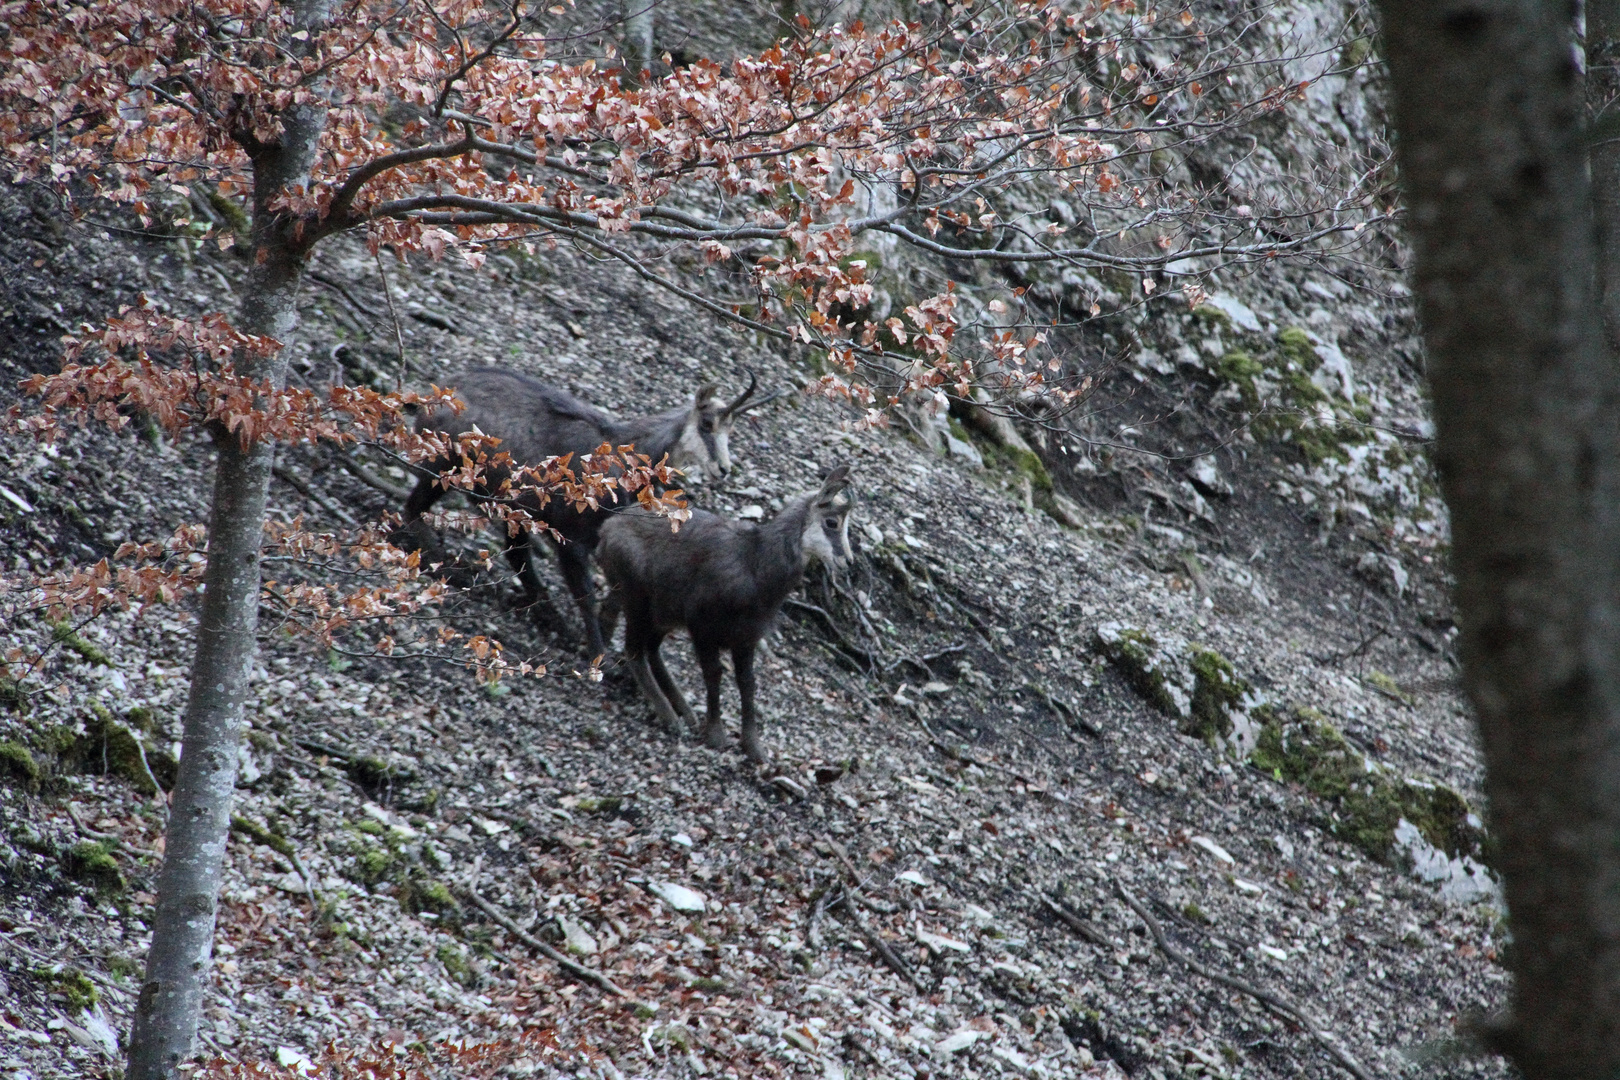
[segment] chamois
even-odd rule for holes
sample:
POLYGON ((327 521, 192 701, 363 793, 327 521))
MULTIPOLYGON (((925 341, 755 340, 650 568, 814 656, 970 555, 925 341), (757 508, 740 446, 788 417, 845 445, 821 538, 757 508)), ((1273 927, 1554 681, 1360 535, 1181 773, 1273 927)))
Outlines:
POLYGON ((659 649, 664 637, 683 626, 690 634, 706 686, 708 715, 702 730, 708 747, 723 749, 727 735, 720 708, 721 649, 730 649, 742 708, 741 747, 750 760, 762 761, 755 707, 754 653, 790 593, 799 585, 808 562, 815 558, 837 567, 851 560, 847 523, 853 500, 845 492, 850 467, 841 464, 827 474, 819 490, 793 499, 773 519, 761 525, 739 523, 699 510, 675 533, 665 519, 634 507, 613 515, 603 527, 597 557, 611 588, 605 620, 611 625, 618 610, 625 615, 625 654, 633 677, 663 723, 678 736, 682 716, 698 731, 697 719, 661 660, 659 649))
MULTIPOLYGON (((671 465, 697 478, 718 479, 730 473, 729 434, 738 415, 764 401, 752 400, 758 381, 751 371, 748 388, 728 405, 716 400, 716 385, 701 385, 690 404, 650 416, 625 419, 614 417, 560 389, 514 371, 498 368, 475 368, 462 373, 453 383, 464 408, 459 414, 447 408, 417 418, 417 430, 461 434, 474 430, 501 440, 496 450, 507 453, 515 464, 534 465, 555 456, 590 453, 605 442, 615 447, 632 443, 636 452, 657 462, 667 454, 671 465)), ((579 511, 554 499, 541 508, 533 495, 518 497, 518 504, 562 535, 556 552, 563 578, 582 615, 590 657, 606 654, 588 565, 610 508, 579 511)), ((417 533, 419 518, 445 494, 437 476, 459 462, 446 458, 426 465, 404 509, 405 529, 417 533)), ((533 539, 526 528, 507 536, 507 559, 522 583, 530 607, 545 600, 545 591, 533 564, 533 539)), ((498 489, 506 477, 501 469, 491 469, 484 494, 498 489)))

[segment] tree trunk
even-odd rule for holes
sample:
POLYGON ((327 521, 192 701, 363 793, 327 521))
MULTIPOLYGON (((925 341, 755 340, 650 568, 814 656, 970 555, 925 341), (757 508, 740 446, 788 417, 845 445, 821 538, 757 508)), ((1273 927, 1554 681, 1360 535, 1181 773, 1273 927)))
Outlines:
POLYGON ((1570 6, 1537 0, 1471 0, 1467 4, 1381 0, 1399 157, 1416 257, 1415 278, 1435 407, 1438 465, 1451 516, 1464 683, 1478 715, 1487 767, 1486 787, 1511 919, 1516 984, 1513 1016, 1499 1027, 1500 1044, 1530 1079, 1620 1076, 1620 617, 1615 604, 1620 535, 1615 518, 1620 505, 1620 377, 1603 350, 1580 78, 1574 60, 1570 6))
POLYGON ((1586 7, 1586 42, 1587 98, 1590 135, 1589 155, 1593 205, 1598 242, 1598 276, 1605 337, 1611 356, 1620 357, 1620 0, 1588 0, 1586 7))
MULTIPOLYGON (((209 524, 208 560, 183 732, 183 750, 173 794, 146 974, 137 1003, 129 1047, 127 1080, 171 1080, 193 1050, 205 994, 237 768, 242 723, 256 643, 261 544, 275 446, 262 440, 244 448, 237 436, 219 429, 214 436, 218 459, 209 524)), ((242 300, 240 329, 286 342, 297 325, 296 295, 307 251, 285 214, 270 209, 272 201, 292 187, 307 188, 326 117, 324 104, 295 106, 282 115, 283 133, 278 143, 252 147, 254 179, 253 265, 242 300)), ((284 348, 267 359, 238 358, 238 372, 282 385, 288 367, 284 348)), ((315 29, 325 22, 328 0, 305 0, 297 9, 299 28, 315 29)))
POLYGON ((642 86, 644 72, 650 75, 655 57, 655 9, 657 0, 624 0, 622 57, 625 73, 622 77, 626 86, 642 86))

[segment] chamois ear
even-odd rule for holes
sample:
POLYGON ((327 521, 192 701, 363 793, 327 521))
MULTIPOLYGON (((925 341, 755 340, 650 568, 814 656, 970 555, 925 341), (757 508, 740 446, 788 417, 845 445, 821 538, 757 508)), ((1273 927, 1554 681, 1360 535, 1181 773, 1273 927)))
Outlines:
POLYGON ((817 502, 824 505, 830 503, 849 483, 850 466, 846 463, 834 467, 825 477, 817 496, 817 502))
POLYGON ((694 407, 700 410, 712 403, 719 389, 717 384, 711 383, 704 383, 696 392, 694 399, 694 407))

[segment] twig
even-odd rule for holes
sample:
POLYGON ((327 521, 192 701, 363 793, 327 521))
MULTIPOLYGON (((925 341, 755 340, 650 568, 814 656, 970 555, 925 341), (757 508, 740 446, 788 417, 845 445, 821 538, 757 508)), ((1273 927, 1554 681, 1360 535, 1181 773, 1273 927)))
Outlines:
POLYGON ((965 764, 971 764, 1010 776, 1032 790, 1057 802, 1067 804, 1071 801, 1068 797, 1051 789, 1045 784, 1013 768, 1006 766, 968 754, 952 746, 936 734, 925 721, 919 719, 919 723, 923 728, 936 748, 952 759, 965 764))
POLYGON ((828 896, 838 893, 840 889, 840 883, 834 882, 817 897, 808 921, 806 932, 806 940, 811 949, 819 952, 822 947, 822 943, 819 924, 824 915, 827 906, 828 896))
POLYGON ((89 839, 106 843, 115 843, 120 845, 124 843, 123 839, 115 834, 99 831, 91 827, 80 817, 76 803, 70 802, 66 805, 67 812, 80 832, 89 839))
POLYGON ((1123 884, 1115 881, 1117 894, 1147 925, 1159 949, 1168 957, 1180 963, 1198 975, 1252 997, 1284 1018, 1300 1025, 1348 1072, 1359 1080, 1372 1080, 1372 1074, 1341 1046, 1336 1037, 1325 1030, 1298 1005, 1277 992, 1215 970, 1190 957, 1170 942, 1157 919, 1123 884))
POLYGON ((874 900, 863 895, 859 890, 865 887, 865 883, 842 845, 836 841, 826 840, 827 848, 833 852, 850 876, 849 892, 853 892, 855 900, 871 910, 884 914, 892 914, 898 909, 892 905, 874 900))
POLYGON ((405 353, 401 326, 392 297, 390 288, 380 255, 381 250, 380 245, 374 253, 374 257, 381 281, 393 327, 400 367, 399 385, 403 386, 409 374, 409 365, 405 353))
POLYGON ((469 886, 464 888, 464 893, 479 909, 523 943, 554 962, 562 969, 580 980, 588 982, 616 996, 630 999, 630 995, 601 973, 592 970, 572 960, 548 944, 523 930, 513 921, 469 886))
POLYGON ((851 643, 840 629, 831 614, 818 605, 790 598, 784 603, 785 607, 815 615, 830 633, 837 648, 851 658, 865 664, 869 672, 875 665, 877 660, 872 653, 851 643))
POLYGON ((849 915, 862 935, 890 968, 908 982, 920 990, 926 989, 923 983, 893 951, 889 945, 876 933, 859 912, 856 905, 850 901, 851 890, 846 888, 840 895, 837 902, 849 915))
POLYGON ((1058 919, 1084 939, 1089 942, 1100 947, 1113 948, 1114 944, 1093 924, 1070 911, 1048 897, 1042 896, 1040 900, 1058 919))
POLYGON ((275 466, 272 471, 274 476, 313 502, 331 516, 352 526, 358 525, 357 520, 345 510, 320 493, 316 491, 291 472, 280 466, 275 466))
POLYGON ((336 291, 357 311, 373 319, 380 318, 379 314, 358 299, 342 282, 319 271, 311 270, 308 275, 311 279, 336 291))
POLYGON ((157 779, 150 766, 142 737, 126 725, 119 724, 134 744, 145 776, 152 785, 156 801, 161 808, 162 819, 165 831, 167 830, 169 815, 167 793, 157 779))
POLYGON ((312 909, 317 908, 317 896, 312 877, 301 862, 293 845, 289 839, 241 815, 232 815, 231 830, 244 834, 286 858, 303 881, 312 909))
POLYGON ((410 489, 394 484, 377 475, 370 468, 347 451, 339 449, 334 451, 338 464, 361 482, 397 501, 403 501, 409 498, 411 493, 410 489))

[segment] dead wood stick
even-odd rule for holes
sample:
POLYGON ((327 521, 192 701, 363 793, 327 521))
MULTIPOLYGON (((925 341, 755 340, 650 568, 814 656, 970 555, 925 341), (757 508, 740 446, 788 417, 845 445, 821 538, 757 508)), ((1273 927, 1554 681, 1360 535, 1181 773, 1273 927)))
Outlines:
POLYGON ((809 918, 806 931, 806 941, 812 949, 819 952, 822 946, 819 924, 825 913, 828 896, 837 892, 840 887, 836 882, 818 895, 809 918))
POLYGON ((1115 887, 1119 896, 1147 925, 1160 951, 1202 977, 1250 996, 1285 1018, 1300 1025, 1348 1072, 1359 1080, 1372 1080, 1372 1074, 1338 1042, 1337 1038, 1323 1028, 1300 1006, 1279 993, 1213 969, 1194 959, 1171 943, 1157 919, 1123 884, 1116 882, 1115 887))
POLYGON ((630 995, 604 975, 573 961, 550 945, 523 930, 512 920, 470 887, 466 887, 463 892, 479 909, 523 943, 554 962, 562 969, 580 980, 588 982, 614 995, 629 999, 630 995))
POLYGON ((1114 944, 1093 924, 1070 911, 1049 898, 1042 895, 1041 902, 1062 922, 1085 940, 1095 945, 1106 948, 1113 948, 1114 944))
POLYGON ((866 884, 841 844, 833 840, 826 840, 828 848, 833 852, 850 876, 849 892, 853 892, 855 900, 871 910, 884 914, 892 914, 898 909, 891 905, 865 897, 860 891, 866 884))
POLYGON ((357 520, 345 510, 320 493, 288 470, 280 466, 275 466, 272 471, 274 476, 313 502, 328 514, 350 525, 358 525, 357 520))
POLYGON ((893 951, 886 941, 870 926, 859 912, 856 904, 851 901, 851 889, 845 888, 840 894, 837 902, 851 918, 862 935, 890 968, 897 974, 920 990, 926 989, 924 984, 893 951))
POLYGON ((334 455, 339 465, 364 484, 399 501, 407 500, 411 493, 410 489, 383 479, 347 450, 339 449, 334 451, 334 455))

